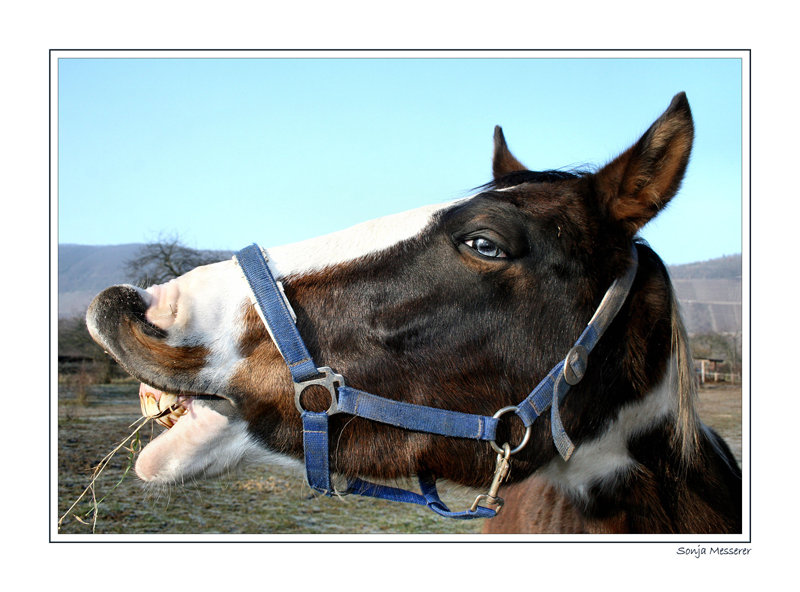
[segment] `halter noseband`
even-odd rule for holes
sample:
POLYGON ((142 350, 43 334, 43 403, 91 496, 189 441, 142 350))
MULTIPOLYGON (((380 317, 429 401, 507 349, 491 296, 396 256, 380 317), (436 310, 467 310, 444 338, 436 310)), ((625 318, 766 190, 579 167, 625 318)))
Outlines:
POLYGON ((563 458, 568 461, 575 448, 564 429, 559 412, 559 403, 571 386, 578 384, 585 374, 589 355, 624 303, 636 275, 638 260, 636 246, 632 247, 632 264, 623 276, 612 283, 587 326, 568 353, 520 404, 501 409, 491 417, 464 413, 406 403, 377 396, 346 386, 344 378, 326 366, 317 368, 296 327, 294 314, 279 282, 275 280, 268 266, 268 258, 264 250, 253 244, 237 252, 234 257, 250 287, 251 300, 289 368, 295 387, 295 403, 302 417, 307 482, 311 487, 327 495, 349 493, 424 505, 440 515, 456 519, 490 518, 496 515, 504 501, 496 495, 499 485, 508 473, 509 457, 526 446, 534 421, 549 407, 551 411, 551 428, 554 444, 563 458), (329 462, 329 415, 344 413, 410 430, 447 436, 488 441, 498 454, 494 479, 488 494, 479 496, 469 510, 454 513, 439 499, 433 474, 418 474, 422 495, 392 487, 369 483, 357 478, 348 480, 347 491, 337 493, 332 486, 329 462), (500 416, 513 411, 527 427, 523 441, 513 449, 506 443, 501 447, 494 441, 500 416), (327 389, 331 397, 330 409, 322 412, 304 410, 301 403, 302 392, 314 384, 327 389), (498 507, 497 511, 477 504, 483 500, 498 507))

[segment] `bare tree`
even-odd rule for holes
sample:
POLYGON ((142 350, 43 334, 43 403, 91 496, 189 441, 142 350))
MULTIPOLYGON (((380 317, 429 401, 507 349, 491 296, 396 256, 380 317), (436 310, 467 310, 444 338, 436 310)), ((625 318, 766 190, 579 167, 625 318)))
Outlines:
POLYGON ((138 285, 145 286, 164 283, 185 273, 196 267, 224 260, 230 257, 231 253, 227 251, 203 250, 197 250, 185 246, 180 236, 174 233, 170 234, 160 233, 155 241, 149 242, 139 249, 135 257, 125 262, 125 270, 130 279, 138 285))

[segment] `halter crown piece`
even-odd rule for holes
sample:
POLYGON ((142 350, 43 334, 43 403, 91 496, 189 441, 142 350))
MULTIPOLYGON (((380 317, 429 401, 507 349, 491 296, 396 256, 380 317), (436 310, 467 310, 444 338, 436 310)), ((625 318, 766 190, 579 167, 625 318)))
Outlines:
POLYGON ((443 516, 457 519, 492 518, 504 503, 496 494, 500 484, 508 473, 509 457, 523 448, 528 440, 533 422, 549 407, 551 411, 551 427, 554 444, 563 458, 567 461, 575 449, 564 429, 559 412, 559 403, 571 386, 580 382, 587 368, 589 354, 613 320, 627 297, 636 274, 638 259, 636 247, 632 247, 633 262, 625 274, 612 283, 587 326, 565 358, 557 364, 520 404, 500 409, 493 417, 469 414, 411 404, 384 398, 346 386, 344 378, 327 367, 317 367, 307 349, 296 327, 295 316, 279 282, 275 280, 269 268, 267 253, 255 244, 238 251, 234 257, 250 287, 251 299, 290 370, 295 387, 295 403, 302 417, 307 482, 311 487, 327 495, 355 494, 422 505, 443 516), (454 513, 439 499, 433 474, 418 474, 422 495, 397 488, 370 483, 357 478, 349 479, 346 491, 335 491, 332 485, 329 463, 329 416, 337 413, 344 413, 410 430, 455 437, 488 441, 498 454, 494 480, 488 494, 479 496, 469 510, 454 513), (513 449, 507 443, 500 447, 494 442, 500 416, 513 411, 527 427, 523 441, 513 449), (326 411, 316 412, 302 409, 301 392, 313 385, 325 387, 331 396, 331 405, 326 411), (498 506, 497 510, 478 505, 483 500, 498 506))

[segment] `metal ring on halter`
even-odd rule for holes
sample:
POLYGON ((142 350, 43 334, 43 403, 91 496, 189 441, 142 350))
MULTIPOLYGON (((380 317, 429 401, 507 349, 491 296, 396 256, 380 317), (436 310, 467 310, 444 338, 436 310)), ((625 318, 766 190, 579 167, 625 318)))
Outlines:
POLYGON ((329 367, 316 368, 322 377, 307 380, 300 383, 294 382, 295 394, 295 403, 298 410, 302 413, 306 410, 302 407, 301 400, 301 396, 304 390, 311 386, 319 386, 325 388, 329 393, 331 397, 331 403, 327 411, 328 416, 338 413, 338 398, 336 389, 345 386, 345 382, 342 376, 336 373, 329 367))
MULTIPOLYGON (((515 454, 525 447, 528 442, 533 427, 529 425, 526 429, 522 442, 515 448, 510 451, 509 455, 515 454)), ((503 415, 512 411, 517 413, 520 409, 516 406, 508 406, 497 411, 493 416, 493 418, 499 418, 503 415)), ((495 440, 491 440, 490 443, 493 449, 499 454, 503 454, 505 453, 504 449, 498 446, 495 440)))

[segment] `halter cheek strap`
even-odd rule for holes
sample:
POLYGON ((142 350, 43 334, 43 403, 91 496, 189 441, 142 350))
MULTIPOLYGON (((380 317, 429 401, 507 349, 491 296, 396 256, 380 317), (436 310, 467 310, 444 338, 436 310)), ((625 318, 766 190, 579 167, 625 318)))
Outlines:
POLYGON ((495 510, 478 505, 478 499, 487 498, 491 504, 502 503, 495 495, 500 482, 506 475, 509 455, 519 451, 527 442, 533 422, 550 407, 553 442, 564 460, 568 460, 575 448, 565 431, 559 414, 559 403, 570 387, 581 380, 587 368, 588 356, 624 303, 635 277, 638 261, 636 247, 632 248, 633 263, 624 276, 613 282, 586 328, 569 352, 519 405, 501 409, 492 417, 469 414, 411 404, 374 395, 346 386, 344 378, 329 368, 316 366, 296 327, 294 314, 280 283, 276 282, 268 266, 266 253, 254 243, 236 253, 234 257, 250 287, 251 299, 291 372, 295 388, 295 401, 302 418, 307 481, 311 487, 327 495, 336 494, 331 482, 329 462, 329 416, 338 413, 344 413, 410 430, 447 436, 488 441, 498 453, 498 464, 493 485, 488 496, 480 496, 468 511, 453 512, 439 499, 433 474, 418 474, 422 494, 354 479, 349 480, 347 492, 396 501, 425 505, 440 515, 456 519, 489 518, 497 514, 495 510), (494 440, 501 415, 514 410, 527 428, 525 439, 513 450, 498 447, 494 440), (332 397, 328 411, 315 412, 302 409, 301 393, 312 384, 326 388, 332 397))

